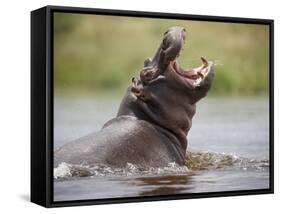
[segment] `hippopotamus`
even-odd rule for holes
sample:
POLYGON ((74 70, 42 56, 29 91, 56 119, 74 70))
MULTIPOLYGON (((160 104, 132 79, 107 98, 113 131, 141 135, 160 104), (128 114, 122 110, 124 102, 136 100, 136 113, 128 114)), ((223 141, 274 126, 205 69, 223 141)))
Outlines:
POLYGON ((164 167, 173 162, 179 165, 185 165, 186 156, 185 158, 188 143, 187 136, 192 124, 192 119, 196 111, 196 103, 201 99, 206 96, 211 87, 214 77, 214 64, 201 56, 202 65, 196 68, 190 69, 185 69, 181 68, 177 60, 184 46, 187 34, 185 28, 177 26, 172 26, 164 33, 162 41, 153 58, 144 60, 144 67, 141 69, 138 77, 133 77, 131 84, 128 88, 122 101, 116 117, 105 123, 101 130, 88 135, 68 143, 57 149, 54 153, 54 162, 55 166, 63 162, 71 164, 93 165, 98 164, 104 164, 113 167, 125 167, 129 163, 142 167, 164 167))

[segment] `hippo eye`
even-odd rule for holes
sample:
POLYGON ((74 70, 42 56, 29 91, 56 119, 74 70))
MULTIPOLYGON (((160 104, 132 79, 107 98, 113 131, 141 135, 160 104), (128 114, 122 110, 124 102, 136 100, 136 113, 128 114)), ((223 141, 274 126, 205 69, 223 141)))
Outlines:
POLYGON ((186 30, 187 29, 183 28, 183 31, 186 32, 186 30))
POLYGON ((165 50, 166 50, 168 46, 167 41, 167 39, 165 37, 162 43, 162 49, 165 50))

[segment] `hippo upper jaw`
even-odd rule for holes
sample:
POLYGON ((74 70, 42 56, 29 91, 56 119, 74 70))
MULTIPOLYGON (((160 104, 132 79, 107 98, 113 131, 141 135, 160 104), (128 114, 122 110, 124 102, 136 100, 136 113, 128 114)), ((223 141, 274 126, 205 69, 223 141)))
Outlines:
POLYGON ((180 53, 182 50, 185 44, 186 36, 186 32, 185 28, 176 26, 172 27, 171 27, 164 33, 164 37, 161 46, 163 58, 160 62, 161 63, 165 65, 169 65, 170 62, 176 60, 177 57, 179 57, 180 53))
POLYGON ((185 43, 186 36, 186 32, 185 28, 176 26, 173 27, 170 27, 164 34, 163 39, 153 58, 154 59, 149 58, 145 59, 144 63, 144 67, 140 73, 140 78, 144 84, 147 84, 155 79, 159 76, 162 75, 169 66, 172 61, 176 60, 177 56, 178 58, 182 49, 185 43))

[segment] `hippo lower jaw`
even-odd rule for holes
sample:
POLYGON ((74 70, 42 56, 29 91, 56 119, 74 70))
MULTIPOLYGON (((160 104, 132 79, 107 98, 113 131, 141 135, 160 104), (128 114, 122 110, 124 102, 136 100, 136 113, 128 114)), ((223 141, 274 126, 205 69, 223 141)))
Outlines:
POLYGON ((198 67, 190 69, 187 69, 185 70, 181 68, 176 60, 176 59, 170 62, 169 66, 171 71, 177 76, 181 79, 180 80, 188 86, 188 88, 195 88, 201 85, 199 84, 203 81, 210 71, 212 66, 213 66, 213 62, 209 62, 203 57, 201 57, 202 63, 202 65, 198 67))

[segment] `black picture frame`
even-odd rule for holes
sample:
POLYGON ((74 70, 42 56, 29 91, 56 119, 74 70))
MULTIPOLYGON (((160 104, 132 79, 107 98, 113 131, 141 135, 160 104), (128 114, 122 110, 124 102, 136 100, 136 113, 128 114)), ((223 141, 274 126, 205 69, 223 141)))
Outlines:
POLYGON ((165 13, 116 10, 57 6, 47 6, 31 12, 31 201, 45 207, 53 207, 104 204, 152 201, 183 199, 196 198, 219 197, 244 195, 265 194, 274 193, 274 76, 274 21, 269 19, 257 19, 229 17, 194 15, 165 13), (120 198, 104 199, 98 199, 54 202, 53 197, 53 123, 54 119, 53 108, 54 103, 53 98, 54 93, 53 86, 53 18, 54 12, 89 14, 95 14, 115 16, 138 17, 190 20, 235 23, 243 23, 268 25, 270 29, 270 67, 269 86, 270 122, 269 126, 270 130, 270 155, 269 159, 270 167, 269 171, 270 177, 269 189, 263 189, 236 191, 214 192, 173 195, 120 198))

